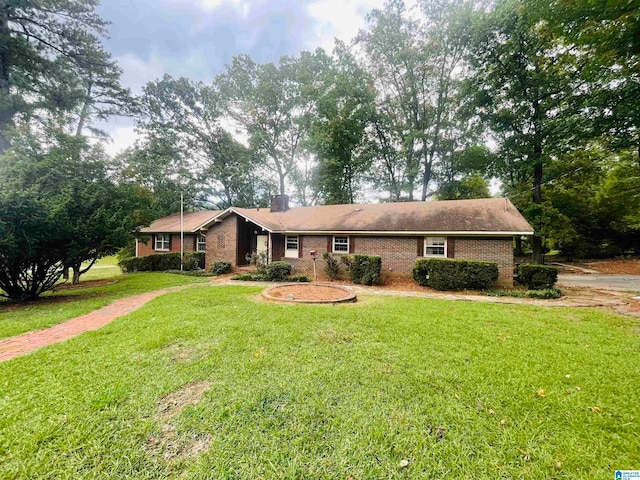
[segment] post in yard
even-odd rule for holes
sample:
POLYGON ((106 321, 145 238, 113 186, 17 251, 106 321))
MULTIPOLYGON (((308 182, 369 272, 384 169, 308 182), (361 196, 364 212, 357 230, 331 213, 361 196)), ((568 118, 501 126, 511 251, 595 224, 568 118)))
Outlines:
POLYGON ((183 271, 184 246, 184 210, 183 197, 183 193, 181 193, 180 217, 180 270, 183 271))

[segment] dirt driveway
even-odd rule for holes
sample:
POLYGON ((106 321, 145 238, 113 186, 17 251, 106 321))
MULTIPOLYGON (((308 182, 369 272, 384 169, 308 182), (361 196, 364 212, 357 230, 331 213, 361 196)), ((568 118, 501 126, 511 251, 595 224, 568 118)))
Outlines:
POLYGON ((558 276, 558 285, 581 287, 587 287, 608 290, 640 292, 640 275, 619 275, 596 274, 580 275, 562 274, 558 276))

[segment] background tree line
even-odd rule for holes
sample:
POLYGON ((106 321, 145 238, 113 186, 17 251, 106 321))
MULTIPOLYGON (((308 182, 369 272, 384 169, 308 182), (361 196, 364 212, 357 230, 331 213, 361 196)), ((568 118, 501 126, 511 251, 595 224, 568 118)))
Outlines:
POLYGON ((190 209, 265 206, 273 193, 288 193, 298 205, 488 197, 490 180, 498 181, 501 195, 509 196, 537 230, 531 244, 534 262, 541 262, 544 248, 557 248, 569 256, 594 256, 640 250, 640 108, 639 103, 640 1, 499 0, 485 3, 468 0, 423 0, 409 10, 401 0, 390 0, 367 16, 367 24, 351 45, 337 41, 331 53, 320 49, 261 65, 245 55, 234 57, 224 70, 207 83, 167 75, 146 85, 138 98, 120 85, 120 69, 100 43, 108 25, 95 12, 96 0, 0 0, 0 287, 8 294, 14 288, 32 297, 72 266, 77 280, 85 263, 124 246, 131 229, 178 210, 181 193, 190 209), (100 147, 106 137, 94 124, 113 115, 133 115, 142 139, 112 159, 100 147))

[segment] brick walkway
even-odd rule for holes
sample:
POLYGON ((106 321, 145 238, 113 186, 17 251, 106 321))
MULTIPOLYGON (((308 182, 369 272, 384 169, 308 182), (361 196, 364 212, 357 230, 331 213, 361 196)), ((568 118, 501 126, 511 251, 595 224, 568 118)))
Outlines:
POLYGON ((117 300, 106 306, 82 316, 75 318, 48 328, 0 340, 0 362, 25 354, 42 347, 63 341, 89 331, 98 329, 116 319, 139 308, 151 300, 164 294, 203 284, 191 284, 148 292, 134 296, 117 300))

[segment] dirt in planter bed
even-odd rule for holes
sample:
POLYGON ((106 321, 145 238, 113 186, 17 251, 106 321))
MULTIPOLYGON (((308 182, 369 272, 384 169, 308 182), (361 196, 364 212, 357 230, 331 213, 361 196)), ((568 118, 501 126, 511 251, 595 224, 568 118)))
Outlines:
POLYGON ((269 295, 276 298, 289 299, 289 295, 293 295, 295 300, 340 300, 345 298, 349 293, 340 289, 326 286, 316 285, 309 285, 305 286, 301 285, 292 285, 290 286, 284 286, 276 288, 270 291, 269 295))

